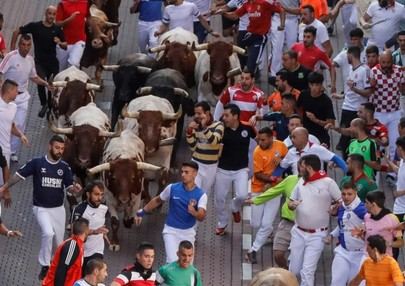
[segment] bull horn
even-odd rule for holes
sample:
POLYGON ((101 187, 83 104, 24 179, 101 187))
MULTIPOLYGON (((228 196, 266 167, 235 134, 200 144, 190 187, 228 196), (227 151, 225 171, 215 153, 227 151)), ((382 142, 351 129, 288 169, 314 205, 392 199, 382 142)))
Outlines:
POLYGON ((137 66, 137 70, 138 72, 143 74, 147 74, 151 73, 152 69, 147 67, 139 66, 137 66))
POLYGON ((111 132, 102 130, 99 131, 99 136, 106 137, 118 137, 120 136, 123 129, 123 127, 122 120, 120 120, 119 119, 117 127, 118 126, 115 132, 111 132))
POLYGON ((160 140, 159 146, 164 146, 173 145, 175 143, 176 139, 175 137, 171 137, 169 138, 165 138, 167 139, 160 140))
POLYGON ((227 72, 227 76, 228 78, 238 75, 242 73, 242 71, 240 67, 238 67, 233 69, 232 69, 227 72))
POLYGON ((101 86, 99 85, 94 84, 90 83, 86 83, 86 90, 101 90, 101 86))
POLYGON ((181 88, 174 88, 174 93, 179 96, 184 96, 185 98, 189 97, 189 93, 183 89, 181 88))
POLYGON ((108 22, 109 21, 105 22, 105 25, 108 27, 118 27, 122 24, 120 23, 118 23, 108 22))
POLYGON ((246 54, 246 50, 235 45, 232 45, 233 49, 233 52, 237 53, 241 55, 245 55, 246 54))
POLYGON ((62 134, 66 135, 73 134, 73 128, 67 127, 69 128, 63 128, 57 127, 52 123, 50 123, 49 126, 51 130, 52 131, 57 134, 62 134))
POLYGON ((166 49, 166 45, 160 45, 149 49, 149 52, 152 53, 157 53, 162 51, 166 49))
POLYGON ((181 117, 182 113, 182 107, 181 104, 177 112, 175 113, 164 113, 162 114, 163 120, 176 120, 181 117))
POLYGON ((129 112, 128 110, 128 106, 126 105, 123 109, 121 113, 121 114, 125 119, 125 117, 128 118, 132 118, 137 119, 139 116, 139 112, 129 112))
POLYGON ((108 171, 110 168, 110 163, 105 163, 101 164, 87 170, 87 174, 90 175, 94 175, 103 171, 108 171))
POLYGON ((102 69, 106 71, 114 71, 119 70, 117 69, 121 66, 119 65, 101 65, 102 69))
POLYGON ((137 168, 141 170, 148 171, 158 171, 162 169, 163 168, 149 163, 141 162, 137 162, 137 168))
POLYGON ((136 93, 140 96, 151 94, 152 90, 152 87, 150 86, 145 86, 147 87, 142 87, 138 89, 136 93))
POLYGON ((192 47, 193 51, 196 51, 207 50, 209 45, 208 43, 203 43, 205 44, 193 45, 192 47))
POLYGON ((52 81, 52 86, 55 87, 62 87, 62 88, 66 87, 67 83, 67 81, 54 81, 53 83, 52 81))

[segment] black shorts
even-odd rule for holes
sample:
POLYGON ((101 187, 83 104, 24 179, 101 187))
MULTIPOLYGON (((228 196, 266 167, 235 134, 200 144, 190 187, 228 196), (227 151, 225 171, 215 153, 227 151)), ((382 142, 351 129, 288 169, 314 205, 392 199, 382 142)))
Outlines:
MULTIPOLYGON (((223 30, 228 29, 234 26, 237 26, 239 23, 239 19, 237 20, 231 20, 223 16, 222 17, 222 26, 223 30)), ((233 11, 237 9, 235 9, 230 10, 233 11)))

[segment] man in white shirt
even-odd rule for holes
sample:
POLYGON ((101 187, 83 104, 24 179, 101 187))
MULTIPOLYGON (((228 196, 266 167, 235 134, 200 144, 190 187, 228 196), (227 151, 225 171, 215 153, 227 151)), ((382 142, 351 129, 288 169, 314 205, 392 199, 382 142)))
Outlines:
POLYGON ((312 154, 303 156, 299 162, 300 175, 302 176, 294 190, 288 203, 288 207, 296 212, 295 224, 291 231, 292 236, 290 245, 289 270, 296 275, 301 277, 301 286, 313 286, 315 273, 318 261, 322 253, 324 246, 324 240, 327 236, 329 223, 329 211, 332 203, 337 202, 341 197, 340 189, 333 179, 327 176, 325 172, 321 170, 321 161, 318 156, 312 154))
MULTIPOLYGON (((17 128, 23 132, 25 132, 26 120, 28 109, 28 104, 30 99, 30 95, 27 90, 29 81, 30 80, 39 85, 43 85, 49 89, 52 89, 47 82, 40 78, 37 74, 33 57, 28 54, 32 45, 32 41, 30 35, 24 34, 20 36, 18 44, 18 49, 7 53, 0 65, 0 81, 1 83, 1 78, 13 80, 18 84, 18 94, 15 99, 15 103, 17 106, 17 110, 14 119, 17 128)), ((18 161, 17 153, 20 146, 20 141, 17 137, 13 136, 11 140, 11 161, 18 161)))
POLYGON ((316 27, 316 32, 315 45, 320 49, 325 52, 330 58, 333 53, 333 49, 330 41, 326 26, 322 22, 315 18, 314 9, 310 4, 303 6, 301 11, 302 21, 299 25, 299 30, 298 41, 303 42, 304 31, 306 27, 311 26, 316 27))
MULTIPOLYGON (((295 115, 290 116, 288 121, 288 125, 287 126, 289 131, 289 135, 283 142, 289 150, 290 149, 294 147, 293 143, 291 139, 292 132, 298 127, 303 127, 302 118, 297 114, 293 114, 295 115)), ((320 140, 319 142, 318 138, 311 134, 309 134, 308 137, 308 141, 314 144, 316 144, 320 145, 320 140)))
MULTIPOLYGON (((196 5, 201 14, 206 20, 209 25, 210 15, 211 0, 187 0, 188 2, 193 3, 196 5)), ((208 32, 201 23, 198 17, 193 16, 193 19, 194 33, 197 37, 200 44, 204 42, 207 36, 207 32, 208 32)))

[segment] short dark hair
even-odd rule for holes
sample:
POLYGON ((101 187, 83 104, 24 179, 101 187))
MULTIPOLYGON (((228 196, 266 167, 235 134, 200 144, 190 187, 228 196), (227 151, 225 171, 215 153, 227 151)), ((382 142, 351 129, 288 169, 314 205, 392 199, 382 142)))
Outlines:
POLYGON ((316 37, 317 31, 317 29, 316 28, 312 26, 309 26, 305 28, 304 31, 304 35, 305 33, 309 33, 311 34, 315 37, 316 37))
POLYGON ((265 134, 270 137, 274 136, 273 135, 273 132, 271 128, 267 126, 262 128, 257 132, 260 134, 265 134))
POLYGON ((377 206, 381 208, 384 208, 385 199, 385 195, 384 192, 378 191, 371 191, 373 192, 368 192, 366 196, 366 200, 370 202, 371 203, 376 203, 377 206))
POLYGON ((349 36, 352 37, 363 38, 364 36, 364 32, 359 28, 355 28, 353 29, 349 32, 349 36))
POLYGON ((342 190, 351 189, 355 190, 357 193, 357 187, 352 181, 348 181, 344 183, 343 184, 341 188, 342 190))
POLYGON ((105 187, 103 182, 99 180, 93 180, 89 182, 88 182, 85 187, 84 190, 85 193, 91 193, 97 186, 100 189, 104 190, 105 187))
POLYGON ((297 101, 296 98, 293 94, 289 93, 284 93, 286 94, 282 94, 281 98, 283 99, 281 100, 286 100, 294 103, 294 105, 297 101))
POLYGON ((295 119, 299 119, 301 122, 302 124, 302 117, 298 114, 293 114, 287 118, 289 119, 287 120, 295 119))
POLYGON ((9 89, 13 88, 18 87, 18 83, 13 80, 7 79, 3 82, 1 89, 1 91, 3 94, 6 93, 9 89))
POLYGON ((193 245, 190 241, 186 240, 182 240, 184 241, 181 241, 179 245, 178 250, 185 249, 193 249, 193 245))
POLYGON ((53 135, 49 141, 49 144, 51 144, 51 146, 54 142, 65 143, 65 139, 61 136, 56 134, 57 135, 53 135))
POLYGON ((84 275, 89 275, 93 273, 96 269, 100 270, 104 268, 106 264, 101 258, 94 258, 90 260, 89 260, 85 266, 84 273, 84 275))
POLYGON ((295 51, 290 49, 286 51, 282 54, 287 54, 289 57, 297 60, 298 58, 298 53, 295 51))
POLYGON ((311 5, 305 5, 301 8, 303 9, 307 9, 311 12, 314 13, 315 11, 314 7, 311 5))
POLYGON ((360 59, 360 57, 361 51, 359 47, 355 46, 352 46, 347 49, 347 54, 350 54, 356 58, 356 59, 360 59))
POLYGON ((73 222, 72 231, 73 235, 79 235, 84 234, 87 229, 88 229, 89 225, 89 220, 88 220, 85 218, 82 217, 77 220, 73 222))
POLYGON ((403 136, 398 138, 397 137, 396 144, 399 148, 400 146, 405 152, 405 136, 403 136))
POLYGON ((379 55, 379 50, 377 46, 373 45, 369 45, 366 49, 366 54, 374 54, 379 55))
POLYGON ((300 159, 300 163, 304 163, 306 165, 310 166, 315 171, 319 171, 321 168, 321 161, 319 157, 317 155, 313 154, 307 154, 309 155, 305 155, 300 159))
POLYGON ((238 105, 231 103, 229 103, 224 106, 224 110, 230 110, 230 113, 233 115, 237 115, 239 119, 240 115, 240 110, 239 106, 236 106, 238 105))
POLYGON ((368 102, 360 104, 367 110, 371 112, 373 115, 375 111, 375 107, 376 108, 374 103, 368 102))
POLYGON ((405 36, 405 30, 401 30, 403 31, 398 32, 397 37, 401 36, 405 36))
POLYGON ((308 76, 308 82, 314 84, 322 84, 324 80, 324 79, 323 75, 317 72, 311 72, 308 76))
POLYGON ((249 74, 253 79, 254 77, 254 72, 250 70, 249 70, 247 66, 245 66, 242 72, 242 73, 246 73, 249 74))
POLYGON ((405 128, 405 117, 403 117, 399 120, 399 124, 398 124, 401 129, 404 128, 405 128))
POLYGON ((211 108, 208 102, 206 101, 199 101, 201 102, 197 102, 194 106, 194 108, 196 108, 201 107, 204 112, 211 111, 211 108))
POLYGON ((276 73, 276 76, 279 76, 281 80, 286 81, 287 81, 288 84, 291 85, 291 73, 289 72, 285 69, 282 69, 276 73))
POLYGON ((149 249, 151 250, 155 250, 155 248, 153 244, 149 242, 141 242, 138 246, 136 250, 136 253, 139 254, 143 254, 144 251, 149 249))
POLYGON ((22 40, 28 41, 31 41, 32 38, 31 37, 29 34, 21 34, 20 38, 20 42, 22 40))
POLYGON ((377 234, 376 235, 372 235, 367 238, 367 240, 369 247, 373 249, 375 248, 381 254, 387 253, 386 252, 386 242, 384 238, 381 235, 377 234))
POLYGON ((364 159, 363 155, 356 153, 351 153, 353 154, 349 154, 348 157, 349 159, 350 157, 351 161, 355 162, 355 164, 358 164, 359 168, 363 168, 365 163, 365 159, 364 159))
POLYGON ((182 163, 182 167, 189 167, 195 169, 197 172, 199 168, 199 167, 197 163, 193 161, 187 161, 182 163))

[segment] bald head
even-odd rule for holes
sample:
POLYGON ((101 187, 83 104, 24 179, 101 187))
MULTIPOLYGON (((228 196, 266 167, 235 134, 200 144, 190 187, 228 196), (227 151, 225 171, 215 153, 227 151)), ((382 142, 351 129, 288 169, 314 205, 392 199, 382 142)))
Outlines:
POLYGON ((293 134, 295 134, 300 136, 304 136, 308 137, 309 135, 308 130, 306 128, 302 127, 296 127, 298 128, 294 129, 293 134))
POLYGON ((53 24, 54 24, 56 17, 57 8, 55 6, 51 5, 47 7, 45 11, 45 20, 44 18, 45 25, 49 26, 53 24))
POLYGON ((383 51, 385 52, 381 53, 379 62, 381 66, 382 71, 385 73, 390 73, 392 69, 393 61, 393 60, 391 52, 387 51, 383 51))
POLYGON ((57 9, 56 6, 52 5, 50 5, 46 8, 45 13, 47 13, 49 11, 55 11, 56 13, 57 9))
POLYGON ((293 144, 297 149, 297 150, 301 150, 307 145, 308 141, 309 134, 307 129, 303 127, 298 127, 294 129, 291 135, 291 137, 293 144))

